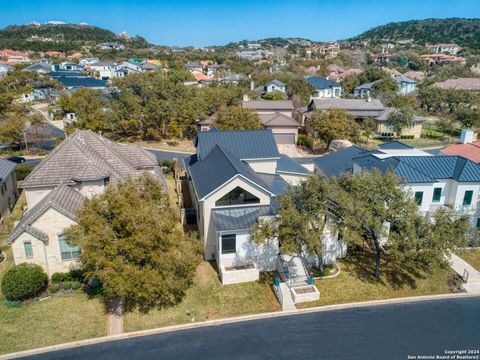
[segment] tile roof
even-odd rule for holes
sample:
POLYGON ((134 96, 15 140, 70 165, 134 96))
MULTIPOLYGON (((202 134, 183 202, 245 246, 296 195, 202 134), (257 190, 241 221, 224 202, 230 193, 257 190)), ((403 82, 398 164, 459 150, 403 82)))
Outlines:
POLYGON ((276 113, 270 114, 259 114, 259 118, 260 118, 262 124, 267 127, 294 127, 298 128, 299 127, 299 123, 291 117, 281 113, 277 112, 276 113))
POLYGON ((305 80, 316 89, 330 89, 336 87, 342 87, 342 84, 325 78, 313 76, 305 78, 307 79, 305 80))
POLYGON ((225 131, 220 131, 216 129, 197 133, 195 144, 200 161, 206 157, 211 150, 217 145, 221 145, 225 149, 241 160, 252 159, 264 159, 279 158, 280 155, 271 129, 259 130, 225 131))
POLYGON ((476 163, 480 163, 480 141, 470 143, 462 144, 457 144, 451 145, 441 150, 441 153, 447 155, 456 155, 461 156, 470 160, 476 163))
POLYGON ((345 172, 352 171, 353 167, 353 159, 359 156, 364 155, 368 153, 368 151, 359 147, 355 146, 349 146, 351 147, 344 148, 323 156, 314 158, 313 161, 319 175, 329 178, 334 177, 340 178, 345 172))
POLYGON ((444 89, 468 90, 471 91, 480 91, 480 78, 460 78, 456 79, 449 79, 442 82, 438 82, 433 84, 432 86, 437 88, 444 89))
POLYGON ((49 236, 33 226, 36 219, 51 207, 74 221, 76 217, 76 213, 81 206, 84 200, 84 196, 78 191, 66 185, 60 185, 53 190, 43 199, 26 213, 16 226, 14 230, 7 239, 5 243, 9 243, 13 241, 25 231, 45 242, 49 236))
POLYGON ((290 100, 249 100, 242 102, 242 107, 249 109, 258 110, 274 110, 278 111, 283 110, 293 110, 294 108, 293 102, 290 100))
POLYGON ((379 99, 371 99, 370 101, 365 99, 313 99, 310 105, 314 105, 315 109, 324 110, 329 110, 335 108, 346 110, 347 112, 354 111, 373 111, 378 112, 383 111, 386 109, 379 99))
POLYGON ((17 164, 13 162, 2 158, 0 158, 0 182, 1 182, 10 176, 10 175, 15 169, 16 165, 17 164))
POLYGON ((244 207, 229 209, 213 209, 212 212, 214 225, 217 231, 243 230, 247 230, 257 222, 258 217, 263 216, 274 215, 275 213, 273 208, 269 205, 263 206, 244 207))
POLYGON ((113 182, 132 176, 140 175, 142 169, 153 169, 158 166, 155 156, 151 153, 138 147, 123 145, 116 143, 98 135, 89 130, 81 130, 77 129, 45 158, 29 175, 22 183, 22 187, 27 188, 58 185, 63 184, 73 184, 77 181, 99 179, 107 177, 113 182))
MULTIPOLYGON (((376 120, 379 121, 386 121, 388 120, 391 113, 395 111, 398 111, 394 108, 386 108, 381 114, 375 117, 376 120)), ((420 123, 426 120, 425 118, 414 114, 413 117, 413 122, 418 123, 420 123)))
POLYGON ((268 187, 247 164, 238 159, 221 145, 216 144, 206 157, 187 168, 190 174, 196 192, 199 199, 202 199, 237 175, 240 175, 268 191, 268 187))

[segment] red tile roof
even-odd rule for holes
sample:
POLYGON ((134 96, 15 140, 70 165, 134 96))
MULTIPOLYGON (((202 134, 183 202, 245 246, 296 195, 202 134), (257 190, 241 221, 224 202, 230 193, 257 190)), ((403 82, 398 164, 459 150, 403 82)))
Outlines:
POLYGON ((464 157, 476 163, 480 163, 480 141, 464 144, 458 144, 449 146, 440 151, 446 155, 456 155, 464 157))

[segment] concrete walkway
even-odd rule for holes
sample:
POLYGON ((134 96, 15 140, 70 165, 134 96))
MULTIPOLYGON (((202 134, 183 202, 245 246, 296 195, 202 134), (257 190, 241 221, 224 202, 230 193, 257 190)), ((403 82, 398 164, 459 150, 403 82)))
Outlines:
POLYGON ((453 270, 463 278, 466 274, 467 277, 468 275, 467 282, 462 285, 463 289, 469 293, 476 294, 480 294, 480 272, 474 268, 468 263, 457 255, 453 254, 450 259, 450 265, 453 270), (468 274, 465 273, 465 269, 468 274))
POLYGON ((112 299, 109 305, 108 313, 107 318, 107 335, 118 335, 123 333, 123 302, 121 298, 117 297, 112 299))

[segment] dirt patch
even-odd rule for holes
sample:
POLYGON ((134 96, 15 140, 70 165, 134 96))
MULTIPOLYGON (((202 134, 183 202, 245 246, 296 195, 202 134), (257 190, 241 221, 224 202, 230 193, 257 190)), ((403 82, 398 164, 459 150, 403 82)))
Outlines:
POLYGON ((225 267, 225 270, 228 271, 241 270, 254 269, 254 265, 252 264, 247 264, 245 265, 241 265, 225 267))
POLYGON ((313 287, 311 286, 308 287, 296 288, 293 290, 298 294, 314 293, 315 291, 313 287))

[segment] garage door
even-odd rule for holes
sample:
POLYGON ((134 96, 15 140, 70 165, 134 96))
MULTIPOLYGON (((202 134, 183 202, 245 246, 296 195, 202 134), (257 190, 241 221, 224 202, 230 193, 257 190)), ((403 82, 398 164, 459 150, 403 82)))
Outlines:
POLYGON ((275 139, 277 144, 295 144, 295 135, 293 134, 286 134, 276 133, 278 134, 274 134, 275 139))

